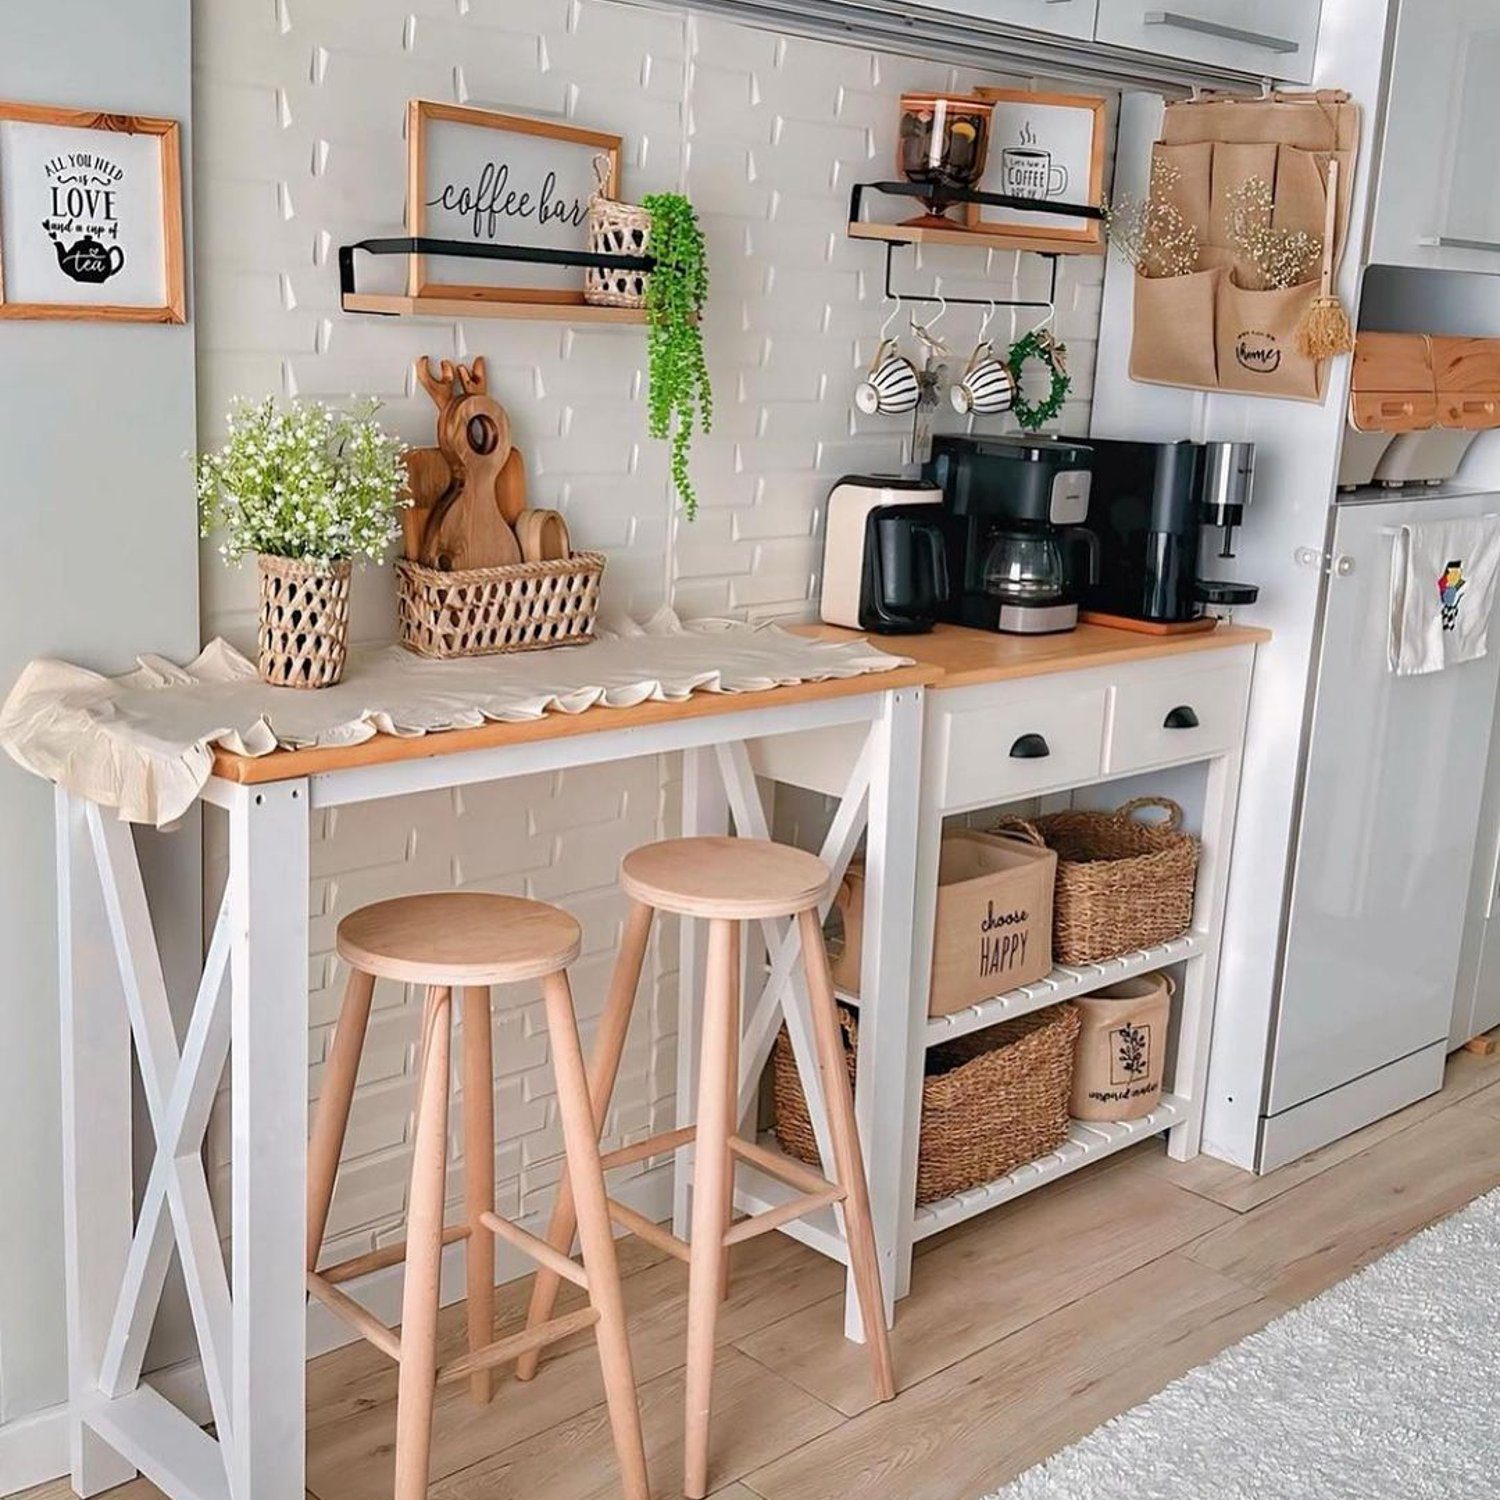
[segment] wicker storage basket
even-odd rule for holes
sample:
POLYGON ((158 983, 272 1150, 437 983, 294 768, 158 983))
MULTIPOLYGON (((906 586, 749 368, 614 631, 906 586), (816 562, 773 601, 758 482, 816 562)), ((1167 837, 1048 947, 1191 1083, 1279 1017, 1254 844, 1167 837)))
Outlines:
POLYGON ((258 665, 261 678, 269 685, 310 689, 332 686, 342 679, 347 656, 351 563, 347 560, 333 563, 299 560, 262 554, 258 556, 260 591, 260 611, 258 635, 258 665))
MULTIPOLYGON (((1069 1129, 1069 1102, 1079 1017, 1075 1006, 1066 1002, 928 1049, 923 1089, 916 1200, 921 1205, 994 1180, 1063 1144, 1069 1129)), ((776 1138, 784 1150, 806 1162, 818 1162, 815 1137, 788 1036, 783 1027, 773 1050, 773 1088, 776 1138)), ((851 1087, 856 1074, 857 1024, 852 1011, 840 1008, 851 1087)))
MULTIPOLYGON (((1061 964, 1090 963, 1163 942, 1184 933, 1191 926, 1198 855, 1198 840, 1182 831, 1183 810, 1176 802, 1159 796, 1132 799, 1113 812, 1077 810, 1039 816, 1030 822, 1059 857, 1054 906, 1054 960, 1061 964), (1132 815, 1147 806, 1166 810, 1167 819, 1154 823, 1141 822, 1132 815)), ((1019 821, 1006 818, 995 829, 1002 832, 1019 821)))
MULTIPOLYGON (((646 255, 652 216, 643 208, 597 195, 590 203, 588 222, 590 251, 598 254, 637 257, 646 255)), ((584 298, 588 305, 627 308, 644 308, 649 272, 612 267, 590 268, 586 270, 584 298)))
POLYGON ((405 559, 398 561, 400 639, 407 648, 427 657, 448 658, 531 650, 592 640, 605 561, 602 554, 583 552, 558 561, 516 564, 493 568, 440 572, 405 559))

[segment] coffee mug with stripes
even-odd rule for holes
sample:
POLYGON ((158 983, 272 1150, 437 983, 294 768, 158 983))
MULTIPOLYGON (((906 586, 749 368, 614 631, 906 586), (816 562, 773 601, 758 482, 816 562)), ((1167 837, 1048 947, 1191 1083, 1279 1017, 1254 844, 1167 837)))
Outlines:
POLYGON ((896 339, 883 339, 873 358, 865 379, 856 388, 855 403, 859 411, 867 415, 895 415, 910 412, 918 405, 919 385, 916 370, 911 361, 899 353, 896 339))
POLYGON ((1015 398, 1015 382, 1008 366, 995 357, 991 345, 982 342, 972 354, 963 374, 950 390, 950 401, 955 411, 962 415, 974 414, 979 415, 999 414, 1011 409, 1015 398))

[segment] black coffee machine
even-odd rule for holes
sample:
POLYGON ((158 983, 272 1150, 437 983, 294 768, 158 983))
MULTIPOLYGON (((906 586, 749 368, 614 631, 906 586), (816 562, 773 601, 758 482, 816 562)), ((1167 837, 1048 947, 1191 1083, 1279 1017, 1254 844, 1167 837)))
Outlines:
POLYGON ((1083 609, 1091 618, 1110 617, 1099 622, 1169 627, 1194 625, 1210 610, 1253 603, 1258 596, 1257 586, 1211 579, 1203 575, 1204 529, 1210 525, 1223 528, 1222 558, 1233 558, 1232 538, 1252 493, 1255 449, 1248 443, 1147 442, 1089 437, 1087 441, 1095 456, 1089 516, 1081 524, 1096 537, 1100 562, 1095 579, 1083 588, 1083 609))
POLYGON ((940 618, 973 627, 1022 634, 1056 633, 1076 628, 1080 595, 1097 573, 1096 539, 1083 526, 1090 508, 1091 469, 1095 460, 1089 444, 1079 441, 1021 435, 1002 437, 936 436, 923 476, 943 491, 951 596, 940 608, 940 618))

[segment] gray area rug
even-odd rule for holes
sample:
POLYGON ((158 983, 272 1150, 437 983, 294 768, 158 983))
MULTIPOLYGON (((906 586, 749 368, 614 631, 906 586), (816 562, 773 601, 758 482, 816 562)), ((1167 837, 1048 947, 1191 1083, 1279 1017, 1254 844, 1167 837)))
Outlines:
POLYGON ((1158 1395, 1024 1474, 988 1500, 1383 1500, 1476 1500, 1500 1496, 1500 1191, 1495 1191, 1173 1383, 1158 1395))

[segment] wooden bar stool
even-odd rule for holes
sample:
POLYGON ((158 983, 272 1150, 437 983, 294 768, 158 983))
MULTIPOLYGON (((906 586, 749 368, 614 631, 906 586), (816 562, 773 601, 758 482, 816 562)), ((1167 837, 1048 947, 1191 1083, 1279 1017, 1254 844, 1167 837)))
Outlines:
MULTIPOLYGON (((695 1500, 707 1495, 710 1404, 718 1307, 726 1284, 729 1248, 830 1204, 841 1203, 850 1258, 880 1401, 892 1399, 895 1385, 864 1169, 818 908, 832 877, 821 859, 797 849, 761 840, 713 837, 670 840, 635 849, 622 863, 622 883, 632 903, 589 1073, 594 1116, 602 1127, 614 1088, 655 910, 710 921, 696 1124, 605 1154, 605 1169, 657 1156, 696 1140, 690 1245, 628 1207, 610 1199, 609 1210, 616 1222, 690 1265, 685 1431, 685 1494, 695 1500), (778 917, 796 917, 811 1004, 813 1029, 835 1160, 837 1182, 739 1137, 740 923, 778 917), (796 1189, 797 1197, 731 1225, 735 1160, 746 1162, 796 1189)), ((574 1205, 576 1186, 564 1177, 549 1229, 548 1242, 558 1253, 569 1249, 583 1200, 574 1205)), ((560 1283, 554 1269, 543 1262, 533 1288, 527 1329, 546 1327, 560 1283)), ((517 1376, 528 1380, 538 1368, 540 1345, 519 1358, 517 1376)))
POLYGON ((307 1282, 311 1293, 399 1364, 394 1500, 419 1500, 427 1494, 435 1384, 466 1378, 477 1401, 489 1401, 493 1368, 586 1327, 594 1327, 625 1496, 647 1500, 649 1490, 624 1309, 585 1068, 566 969, 580 951, 581 931, 574 917, 556 907, 508 896, 455 892, 398 898, 359 909, 339 924, 336 949, 351 970, 311 1134, 308 1180, 307 1282), (405 1243, 317 1270, 376 978, 427 985, 405 1243), (570 1182, 576 1197, 583 1265, 494 1213, 493 1077, 489 986, 541 979, 570 1182), (589 1306, 496 1341, 493 1337, 494 1235, 588 1292, 589 1306), (457 988, 463 996, 462 1052, 466 1222, 444 1229, 452 995, 457 988), (468 1353, 441 1367, 435 1361, 442 1247, 466 1239, 468 1353), (404 1262, 406 1267, 399 1338, 341 1289, 341 1284, 369 1271, 404 1262))

